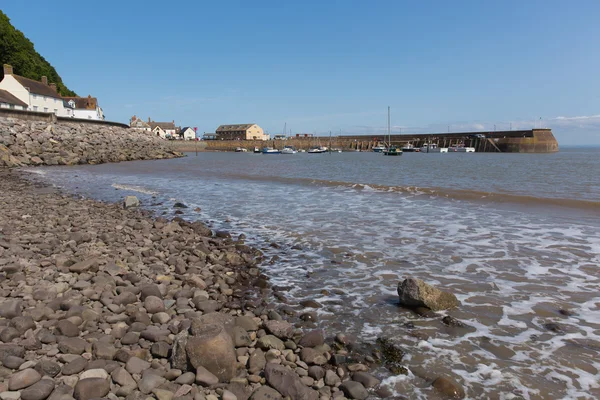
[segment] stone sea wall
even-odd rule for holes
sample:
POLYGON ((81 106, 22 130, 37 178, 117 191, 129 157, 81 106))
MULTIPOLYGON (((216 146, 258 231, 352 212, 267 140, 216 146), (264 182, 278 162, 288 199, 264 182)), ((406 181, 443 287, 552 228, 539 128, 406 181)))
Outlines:
POLYGON ((7 117, 0 115, 0 168, 8 167, 51 165, 99 164, 109 162, 171 158, 181 156, 181 154, 168 147, 165 141, 147 133, 128 129, 123 127, 82 122, 71 122, 35 120, 28 120, 23 118, 7 117))

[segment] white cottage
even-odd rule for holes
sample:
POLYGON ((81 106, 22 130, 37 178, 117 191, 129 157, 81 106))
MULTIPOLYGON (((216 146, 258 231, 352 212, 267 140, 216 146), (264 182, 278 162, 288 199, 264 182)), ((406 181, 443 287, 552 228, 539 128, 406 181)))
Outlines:
POLYGON ((179 131, 178 136, 184 140, 195 140, 196 138, 196 133, 194 129, 190 127, 184 127, 179 131))
POLYGON ((12 66, 4 64, 4 77, 0 84, 0 89, 5 90, 22 102, 27 104, 27 110, 41 112, 54 113, 58 116, 72 116, 72 110, 66 109, 64 106, 62 97, 57 93, 56 84, 48 84, 47 77, 43 76, 40 82, 14 74, 12 66))
POLYGON ((65 107, 71 109, 73 114, 71 115, 75 118, 86 119, 99 120, 103 120, 105 119, 102 108, 99 108, 97 98, 89 96, 87 97, 63 97, 65 103, 65 107))
POLYGON ((0 89, 0 108, 4 108, 20 110, 28 110, 28 104, 20 100, 9 92, 5 90, 0 89))
POLYGON ((157 136, 164 138, 175 138, 177 132, 174 121, 170 122, 160 122, 148 121, 151 128, 152 133, 157 136))

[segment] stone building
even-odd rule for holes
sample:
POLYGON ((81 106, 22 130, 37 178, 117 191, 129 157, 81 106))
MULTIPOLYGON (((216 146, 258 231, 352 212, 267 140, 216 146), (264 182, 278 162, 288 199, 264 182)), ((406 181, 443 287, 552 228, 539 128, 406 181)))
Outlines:
POLYGON ((237 124, 235 125, 222 125, 218 127, 216 131, 216 135, 218 140, 269 140, 269 135, 265 134, 262 128, 256 124, 237 124))

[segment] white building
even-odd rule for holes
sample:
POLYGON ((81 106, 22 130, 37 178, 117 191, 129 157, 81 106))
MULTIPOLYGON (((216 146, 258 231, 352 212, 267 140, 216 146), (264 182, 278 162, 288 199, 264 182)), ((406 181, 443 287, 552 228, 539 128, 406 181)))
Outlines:
POLYGON ((5 90, 0 89, 0 108, 4 108, 20 110, 28 110, 28 104, 20 100, 9 92, 5 90))
POLYGON ((196 138, 196 134, 195 130, 190 127, 184 127, 179 131, 178 136, 184 140, 195 140, 196 138))
POLYGON ((87 97, 63 97, 65 104, 65 108, 72 110, 72 117, 82 119, 103 120, 105 119, 102 108, 98 106, 97 98, 89 96, 87 97))
POLYGON ((151 132, 155 135, 164 138, 174 138, 177 132, 174 121, 170 122, 160 122, 148 121, 151 128, 151 132))
POLYGON ((72 116, 72 112, 64 108, 63 100, 56 90, 56 84, 48 84, 47 77, 43 76, 40 82, 17 75, 13 74, 13 69, 11 65, 4 64, 4 77, 0 84, 0 89, 4 90, 28 105, 28 110, 31 111, 54 113, 58 116, 72 116))

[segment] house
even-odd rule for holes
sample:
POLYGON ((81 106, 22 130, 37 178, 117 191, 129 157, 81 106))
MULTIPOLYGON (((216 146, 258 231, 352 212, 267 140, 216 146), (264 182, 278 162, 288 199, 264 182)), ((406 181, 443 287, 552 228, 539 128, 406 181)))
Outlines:
POLYGON ((178 134, 181 139, 186 140, 195 140, 196 138, 196 133, 194 129, 190 127, 185 127, 180 129, 178 134))
POLYGON ((104 120, 104 116, 102 108, 99 108, 97 98, 89 96, 87 97, 62 97, 65 102, 65 108, 68 108, 72 110, 72 117, 76 118, 87 119, 100 120, 104 120))
POLYGON ((27 104, 27 110, 43 112, 54 113, 58 116, 72 116, 72 110, 68 109, 64 107, 63 99, 57 91, 56 83, 48 84, 47 76, 42 76, 40 82, 14 74, 12 66, 4 63, 4 77, 0 84, 0 89, 8 92, 22 102, 27 104))
POLYGON ((159 136, 163 138, 173 138, 177 135, 177 130, 174 121, 170 122, 156 122, 152 121, 148 117, 148 124, 150 125, 151 131, 154 135, 159 136))
POLYGON ((28 104, 22 101, 13 95, 9 92, 5 90, 0 90, 0 108, 6 108, 20 110, 28 110, 28 104))
POLYGON ((152 129, 149 124, 141 119, 134 115, 130 120, 130 128, 140 130, 146 131, 150 132, 152 129))
POLYGON ((237 124, 235 125, 222 125, 217 128, 216 133, 218 140, 269 140, 269 135, 264 133, 263 129, 256 124, 237 124))

